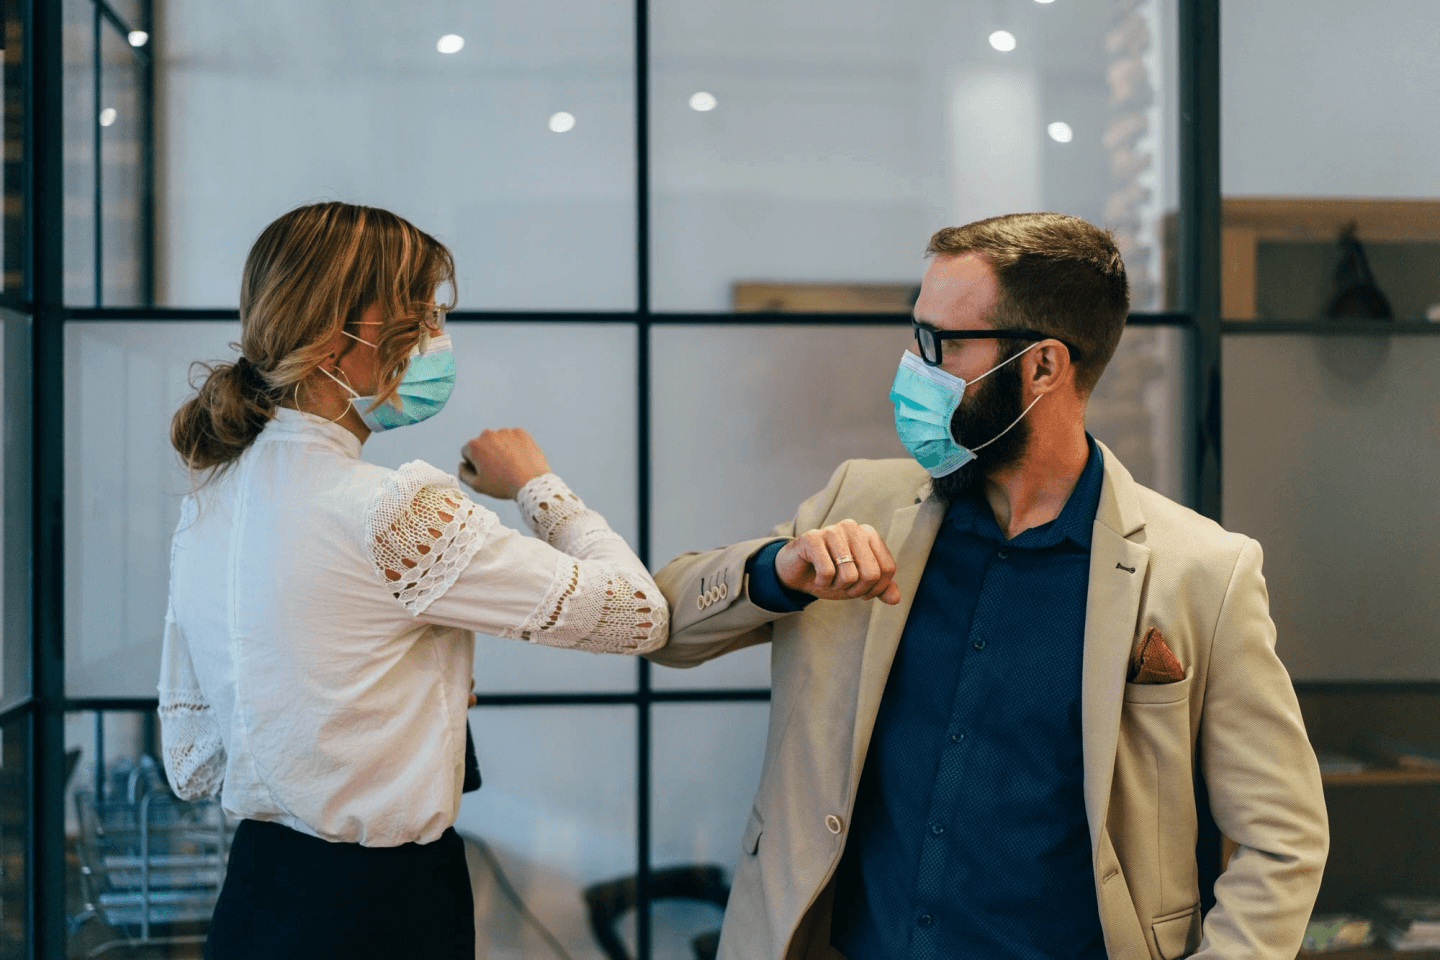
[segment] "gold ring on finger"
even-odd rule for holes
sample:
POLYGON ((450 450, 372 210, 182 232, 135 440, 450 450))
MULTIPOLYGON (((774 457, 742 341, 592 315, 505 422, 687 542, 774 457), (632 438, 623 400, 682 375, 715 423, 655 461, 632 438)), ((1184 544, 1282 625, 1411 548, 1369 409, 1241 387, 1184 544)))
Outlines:
POLYGON ((834 562, 837 566, 846 563, 856 563, 852 555, 846 555, 841 557, 836 558, 834 562))

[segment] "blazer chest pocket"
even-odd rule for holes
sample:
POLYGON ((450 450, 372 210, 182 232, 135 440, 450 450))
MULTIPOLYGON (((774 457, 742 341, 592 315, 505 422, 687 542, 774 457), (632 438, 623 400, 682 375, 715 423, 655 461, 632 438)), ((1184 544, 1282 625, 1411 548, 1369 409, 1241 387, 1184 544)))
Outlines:
POLYGON ((1123 698, 1126 704, 1167 704, 1185 701, 1189 697, 1193 676, 1188 676, 1184 679, 1171 683, 1125 683, 1123 698))
POLYGON ((759 840, 764 829, 763 819, 757 809, 752 809, 742 837, 741 844, 743 852, 749 855, 753 855, 757 852, 759 840))

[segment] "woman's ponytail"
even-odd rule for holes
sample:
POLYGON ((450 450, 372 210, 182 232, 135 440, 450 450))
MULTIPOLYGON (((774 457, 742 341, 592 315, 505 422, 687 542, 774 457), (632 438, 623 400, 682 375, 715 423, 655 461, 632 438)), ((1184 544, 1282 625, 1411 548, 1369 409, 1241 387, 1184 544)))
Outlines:
POLYGON ((277 404, 273 390, 262 372, 243 355, 237 362, 212 365, 201 363, 194 365, 204 370, 204 380, 198 385, 197 393, 180 408, 172 419, 170 438, 172 444, 191 471, 202 472, 228 466, 248 448, 272 417, 277 404))

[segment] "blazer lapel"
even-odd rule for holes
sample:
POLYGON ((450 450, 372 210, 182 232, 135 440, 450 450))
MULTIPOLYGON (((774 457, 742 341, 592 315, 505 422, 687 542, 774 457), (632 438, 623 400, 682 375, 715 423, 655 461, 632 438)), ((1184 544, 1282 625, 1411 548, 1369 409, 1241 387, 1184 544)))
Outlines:
POLYGON ((900 589, 900 602, 893 606, 874 601, 865 640, 856 711, 850 780, 852 795, 857 785, 887 679, 919 583, 945 513, 944 506, 928 496, 928 482, 917 494, 917 503, 895 510, 885 541, 896 562, 895 583, 900 589))
POLYGON ((1092 840, 1092 853, 1097 850, 1108 810, 1128 662, 1139 618, 1151 551, 1141 542, 1145 521, 1139 510, 1133 479, 1102 444, 1105 468, 1100 505, 1093 528, 1082 669, 1082 737, 1084 761, 1084 796, 1092 840))

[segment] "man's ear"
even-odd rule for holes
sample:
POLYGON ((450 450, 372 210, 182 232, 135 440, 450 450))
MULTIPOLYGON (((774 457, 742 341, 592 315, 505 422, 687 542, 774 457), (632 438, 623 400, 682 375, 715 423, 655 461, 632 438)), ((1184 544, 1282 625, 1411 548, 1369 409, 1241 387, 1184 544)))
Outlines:
POLYGON ((1039 395, 1053 391, 1061 385, 1073 371, 1068 348, 1056 340, 1046 340, 1039 343, 1028 355, 1027 370, 1030 390, 1034 394, 1039 395))

